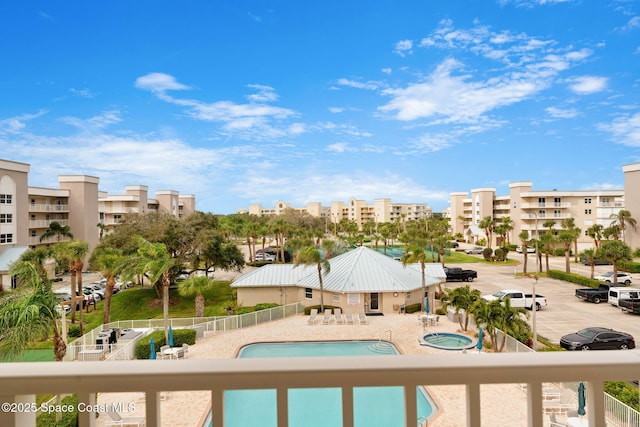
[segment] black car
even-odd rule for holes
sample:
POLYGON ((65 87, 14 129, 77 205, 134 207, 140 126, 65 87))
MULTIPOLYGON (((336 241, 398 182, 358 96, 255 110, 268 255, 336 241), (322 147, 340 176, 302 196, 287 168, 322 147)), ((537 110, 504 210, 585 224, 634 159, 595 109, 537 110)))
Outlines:
POLYGON ((635 342, 633 337, 629 334, 602 327, 591 327, 580 330, 575 333, 562 336, 560 342, 560 346, 567 350, 594 350, 631 349, 635 348, 635 342))

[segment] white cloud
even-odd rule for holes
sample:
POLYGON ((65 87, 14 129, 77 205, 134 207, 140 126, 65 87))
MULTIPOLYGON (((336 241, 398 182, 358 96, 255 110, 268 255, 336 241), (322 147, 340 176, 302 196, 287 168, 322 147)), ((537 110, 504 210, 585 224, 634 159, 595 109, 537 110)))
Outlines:
POLYGON ((141 89, 159 93, 163 93, 170 90, 184 90, 189 89, 189 87, 178 82, 173 76, 162 73, 151 73, 137 78, 135 82, 135 87, 141 89))
POLYGON ((605 90, 607 86, 608 79, 604 77, 592 76, 579 76, 581 77, 576 77, 570 80, 571 83, 570 88, 572 91, 578 94, 589 94, 599 92, 605 90))
POLYGON ((634 16, 622 27, 618 30, 625 31, 630 31, 637 28, 640 28, 640 16, 634 16))
POLYGON ((356 88, 360 89, 373 90, 377 90, 383 85, 379 82, 373 81, 361 82, 354 80, 344 78, 340 78, 336 83, 340 86, 344 86, 356 88))
POLYGON ((502 5, 507 5, 512 4, 516 7, 534 8, 538 6, 551 5, 562 3, 572 2, 576 0, 498 0, 498 3, 502 5))
POLYGON ((394 52, 399 55, 403 57, 407 55, 412 53, 413 43, 413 41, 409 40, 401 40, 396 43, 394 48, 394 52))
POLYGON ((381 69, 381 72, 385 74, 390 75, 392 73, 392 69, 390 68, 385 68, 381 69))
POLYGON ((344 112, 344 108, 338 107, 329 107, 328 110, 332 113, 340 113, 344 112))
POLYGON ((563 109, 555 107, 548 107, 545 111, 551 116, 555 118, 573 118, 577 116, 578 116, 578 112, 574 109, 563 109))
POLYGON ((640 147, 640 113, 636 113, 632 115, 626 115, 616 118, 610 123, 602 123, 598 125, 598 129, 611 133, 614 141, 623 145, 635 147, 640 147))
POLYGON ((349 146, 347 143, 343 142, 338 142, 340 143, 336 143, 328 145, 325 150, 328 151, 334 152, 343 153, 347 151, 350 151, 349 146))
POLYGON ((45 114, 44 110, 34 114, 24 114, 17 116, 9 117, 9 118, 0 120, 0 135, 5 134, 11 134, 18 133, 22 131, 26 128, 26 122, 37 118, 45 114))
POLYGON ((87 88, 83 89, 79 89, 71 88, 70 91, 72 93, 83 98, 89 98, 89 99, 94 97, 94 94, 88 89, 87 88))
POLYGON ((255 89, 259 92, 253 94, 246 97, 252 102, 272 102, 277 100, 278 96, 276 93, 274 88, 263 85, 253 84, 247 86, 250 88, 255 89))

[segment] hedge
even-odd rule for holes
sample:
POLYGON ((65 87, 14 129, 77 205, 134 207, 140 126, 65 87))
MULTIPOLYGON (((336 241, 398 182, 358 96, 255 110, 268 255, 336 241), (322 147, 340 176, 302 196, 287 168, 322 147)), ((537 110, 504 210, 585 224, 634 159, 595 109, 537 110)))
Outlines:
MULTIPOLYGON (((166 345, 164 330, 157 330, 137 342, 136 347, 136 359, 150 359, 150 339, 153 338, 156 351, 158 351, 162 346, 166 345)), ((196 330, 192 329, 173 329, 172 331, 175 347, 179 347, 183 344, 194 345, 196 341, 196 330)))
POLYGON ((552 278, 566 281, 588 287, 597 288, 599 287, 600 283, 598 280, 592 279, 578 274, 568 273, 557 270, 549 270, 547 276, 552 278))
POLYGON ((640 264, 639 262, 627 261, 629 262, 624 262, 621 264, 619 270, 624 271, 631 273, 640 273, 640 264))
POLYGON ((61 402, 62 405, 74 407, 76 409, 71 412, 61 412, 61 421, 56 421, 56 411, 38 413, 37 417, 36 424, 38 426, 53 426, 57 427, 76 426, 78 421, 78 414, 77 410, 78 404, 78 399, 77 395, 64 396, 61 402))
POLYGON ((421 303, 414 303, 416 304, 411 304, 406 306, 405 309, 405 313, 409 314, 419 312, 421 309, 421 303))
MULTIPOLYGON (((321 305, 315 305, 311 306, 305 307, 304 311, 305 315, 309 315, 311 310, 313 309, 317 309, 319 313, 320 311, 321 313, 320 306, 321 305)), ((333 310, 337 308, 342 308, 337 306, 327 305, 325 303, 324 308, 326 310, 330 309, 333 310)))

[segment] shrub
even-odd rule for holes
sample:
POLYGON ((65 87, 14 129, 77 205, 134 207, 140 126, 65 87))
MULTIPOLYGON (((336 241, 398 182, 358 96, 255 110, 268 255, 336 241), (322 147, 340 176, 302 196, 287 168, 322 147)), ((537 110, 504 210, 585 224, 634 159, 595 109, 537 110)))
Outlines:
POLYGON ((622 402, 636 410, 640 410, 640 406, 638 405, 639 393, 637 388, 625 382, 619 381, 611 381, 609 382, 605 382, 605 387, 604 385, 605 392, 613 396, 622 402))
POLYGON ((277 307, 280 305, 276 303, 260 303, 255 305, 255 311, 258 311, 267 309, 277 307))
POLYGON ((66 406, 70 406, 77 409, 72 412, 61 412, 61 421, 56 421, 56 415, 59 413, 54 410, 50 412, 42 412, 37 415, 36 426, 76 426, 78 421, 77 419, 78 415, 77 408, 78 406, 78 399, 77 395, 70 395, 62 398, 61 404, 66 406))
POLYGON ((405 309, 405 313, 409 314, 419 312, 421 309, 421 304, 419 303, 414 303, 416 304, 411 304, 406 306, 405 309))
POLYGON ((578 274, 568 273, 563 272, 558 270, 549 270, 547 275, 552 278, 578 284, 584 286, 595 288, 599 287, 600 282, 594 279, 589 278, 578 274))
MULTIPOLYGON (((317 309, 319 313, 320 311, 321 313, 320 308, 321 308, 319 304, 317 305, 316 305, 305 307, 304 311, 305 315, 309 315, 311 310, 313 309, 317 309)), ((340 307, 334 306, 325 304, 324 306, 325 310, 331 309, 332 310, 336 309, 337 308, 342 308, 340 307)))
POLYGON ((640 273, 640 263, 631 261, 627 261, 622 263, 619 268, 620 270, 625 271, 631 273, 640 273))
MULTIPOLYGON (((136 359, 150 359, 150 347, 149 343, 151 338, 153 338, 156 351, 158 351, 163 345, 167 345, 165 339, 164 330, 157 330, 137 342, 136 347, 136 359)), ((193 329, 174 329, 172 330, 174 341, 174 346, 178 347, 185 343, 189 345, 194 345, 196 341, 196 331, 193 329)))
POLYGON ((80 326, 76 324, 72 324, 68 326, 68 328, 67 333, 69 337, 73 337, 76 338, 81 336, 80 330, 80 326))
POLYGON ((485 261, 490 261, 493 253, 493 251, 492 249, 487 247, 488 248, 484 248, 483 253, 483 257, 485 261))

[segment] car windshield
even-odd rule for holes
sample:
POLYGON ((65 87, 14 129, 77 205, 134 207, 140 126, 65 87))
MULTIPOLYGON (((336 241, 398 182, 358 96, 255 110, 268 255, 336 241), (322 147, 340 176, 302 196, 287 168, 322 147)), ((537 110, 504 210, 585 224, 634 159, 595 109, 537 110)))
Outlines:
POLYGON ((613 273, 612 272, 608 272, 602 275, 604 277, 608 277, 613 276, 613 273))
POLYGON ((497 298, 501 298, 505 296, 506 294, 507 296, 507 292, 501 291, 499 291, 492 295, 497 298))
POLYGON ((596 336, 598 332, 594 330, 590 329, 583 329, 579 331, 576 334, 586 338, 592 339, 593 338, 596 336))

